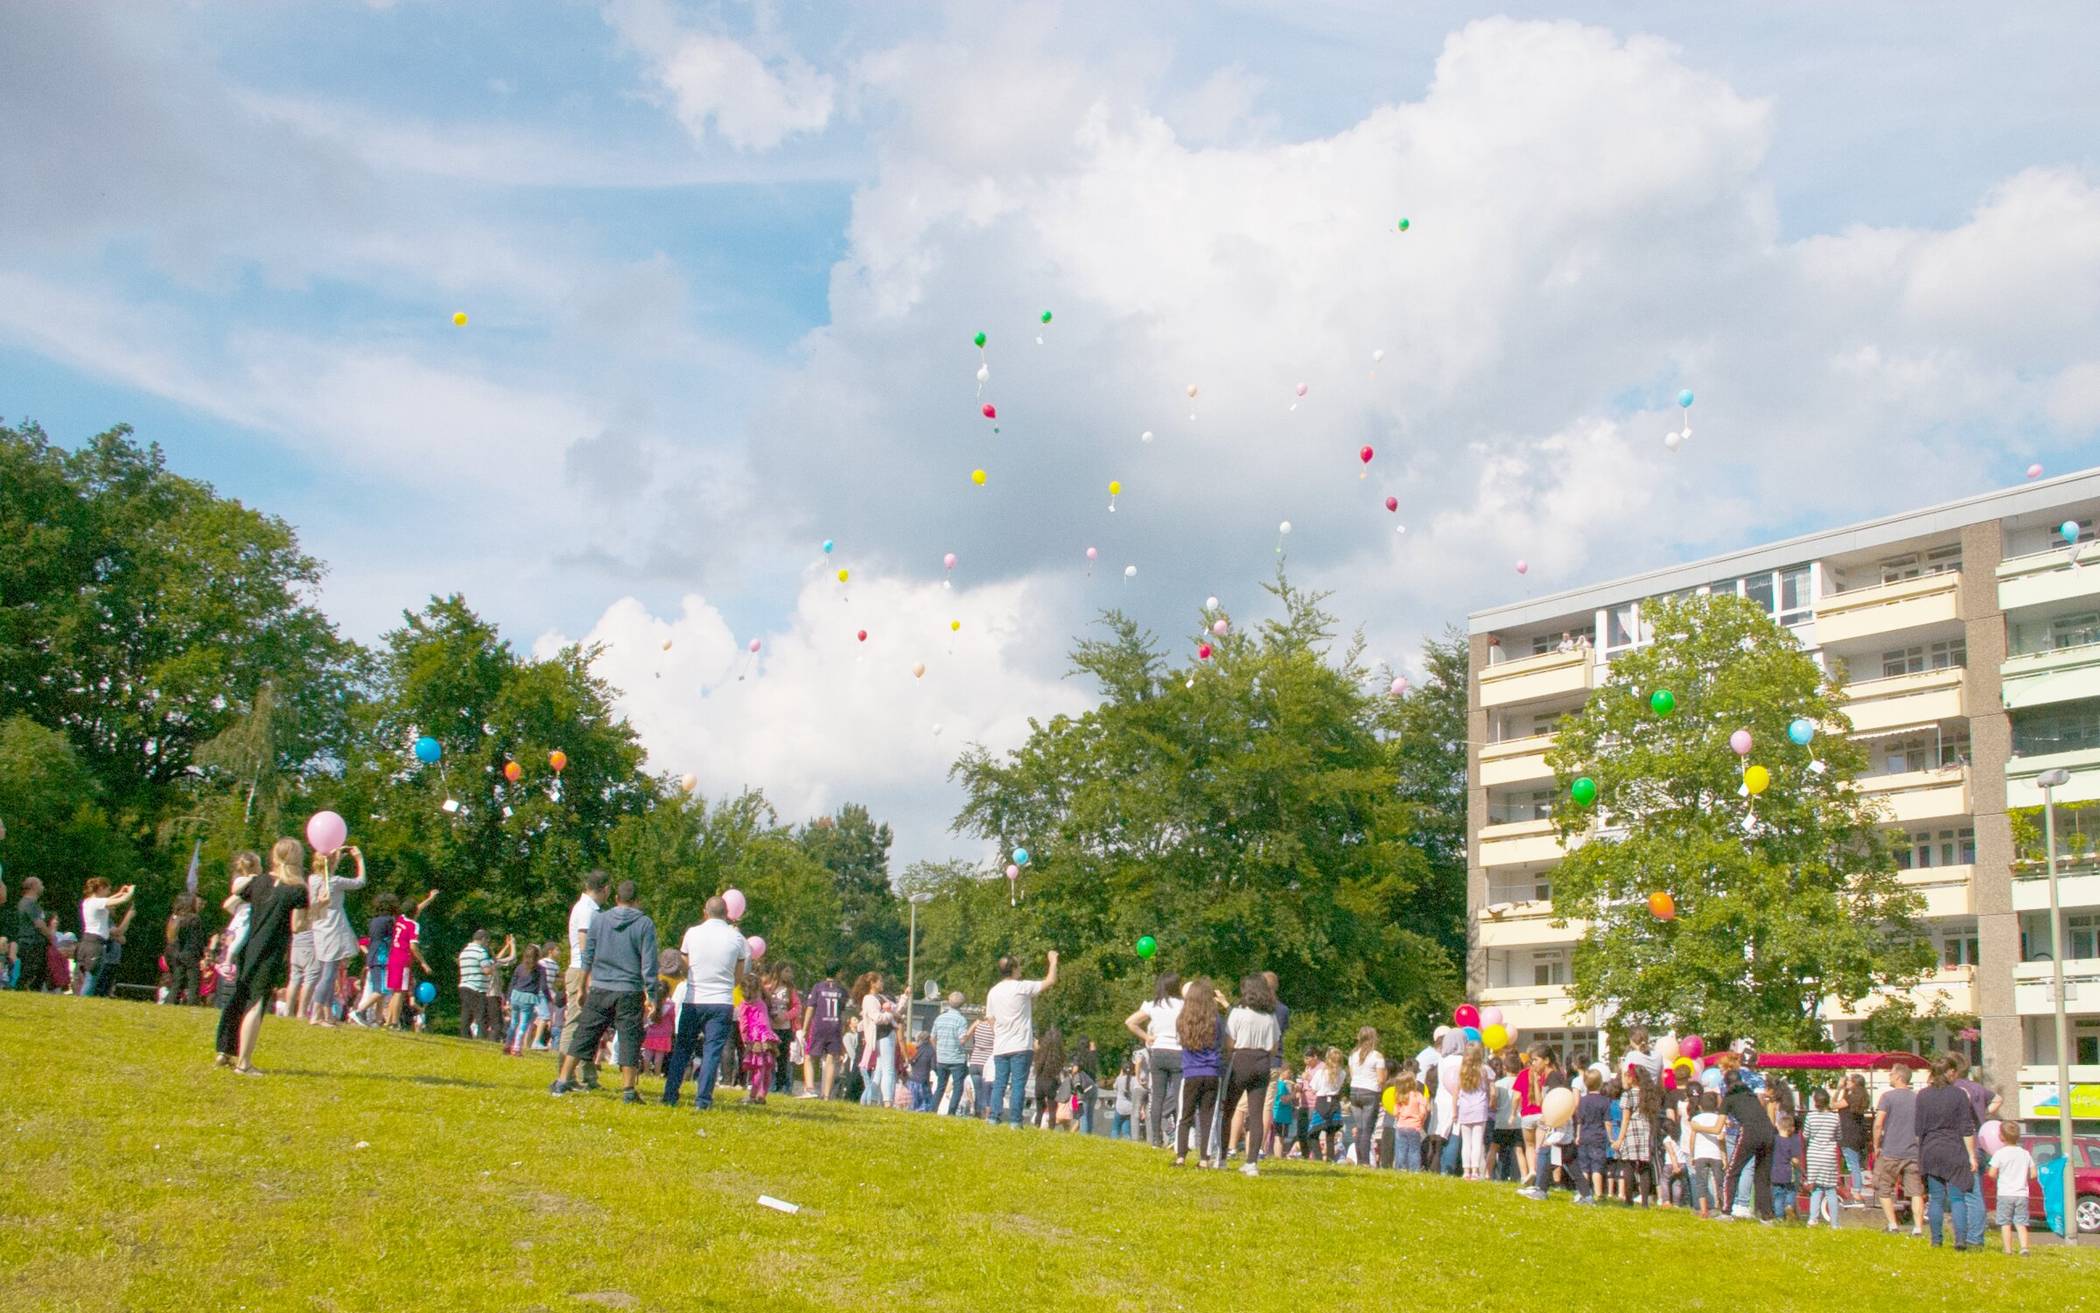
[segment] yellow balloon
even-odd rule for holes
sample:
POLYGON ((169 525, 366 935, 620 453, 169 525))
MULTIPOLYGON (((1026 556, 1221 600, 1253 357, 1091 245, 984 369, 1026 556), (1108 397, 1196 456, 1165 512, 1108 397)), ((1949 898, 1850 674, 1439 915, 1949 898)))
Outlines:
POLYGON ((973 470, 971 477, 972 483, 978 486, 983 486, 987 480, 987 475, 985 470, 981 468, 973 470))
POLYGON ((960 627, 960 622, 958 618, 957 620, 951 620, 951 632, 959 631, 960 627))
POLYGON ((466 312, 462 311, 456 311, 451 318, 455 326, 466 326, 468 322, 468 316, 466 312))
POLYGON ((1108 489, 1113 497, 1120 494, 1121 486, 1119 481, 1113 480, 1108 484, 1108 489))
POLYGON ((1508 1045, 1510 1038, 1509 1033, 1505 1025, 1498 1023, 1487 1025, 1482 1031, 1482 1042, 1489 1052, 1498 1052, 1508 1045))
POLYGON ((837 573, 837 578, 839 582, 844 583, 848 581, 849 577, 849 570, 842 568, 837 573))
POLYGON ((1768 769, 1761 765, 1752 765, 1744 772, 1744 784, 1749 793, 1754 796, 1762 794, 1770 785, 1770 777, 1768 769))

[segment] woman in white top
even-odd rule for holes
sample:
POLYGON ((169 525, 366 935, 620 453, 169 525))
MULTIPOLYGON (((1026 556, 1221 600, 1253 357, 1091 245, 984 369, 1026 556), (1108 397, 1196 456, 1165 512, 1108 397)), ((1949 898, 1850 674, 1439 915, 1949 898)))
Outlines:
POLYGON ((1373 1165, 1372 1147, 1378 1112, 1379 1096, 1385 1073, 1385 1058, 1377 1049, 1378 1035, 1375 1028, 1367 1026, 1360 1029, 1356 1045, 1348 1055, 1350 1118, 1350 1136, 1356 1163, 1366 1166, 1373 1165))
POLYGON ((1277 1052, 1282 1035, 1275 1015, 1276 997, 1264 974, 1255 973, 1242 978, 1239 1004, 1229 1012, 1226 1027, 1231 1052, 1221 1124, 1230 1126, 1243 1093, 1252 1099, 1245 1118, 1245 1159, 1240 1172, 1251 1177, 1257 1174, 1264 1134, 1260 1113, 1267 1094, 1271 1057, 1277 1052))
POLYGON ((340 852, 348 855, 357 869, 354 877, 333 875, 333 860, 319 873, 308 876, 309 904, 307 911, 312 936, 315 967, 313 982, 305 1014, 311 1025, 335 1026, 334 1007, 338 976, 344 963, 358 955, 357 935, 348 917, 343 895, 366 887, 368 877, 360 849, 346 845, 340 852))
POLYGON ((857 1006, 862 1040, 860 1058, 865 1077, 862 1101, 864 1105, 887 1108, 894 1107, 896 1079, 896 1041, 894 1033, 897 1015, 896 1001, 883 992, 885 983, 881 973, 868 973, 858 984, 857 1006))
POLYGON ((1168 1124, 1169 1111, 1179 1107, 1182 1055, 1177 1028, 1183 1004, 1181 978, 1172 971, 1157 977, 1154 999, 1141 1006, 1126 1019, 1126 1029, 1147 1047, 1150 1070, 1150 1091, 1146 1136, 1148 1144, 1158 1149, 1173 1143, 1168 1124))
MULTIPOLYGON (((135 886, 127 885, 113 892, 106 878, 94 877, 87 881, 81 906, 82 929, 75 960, 82 973, 80 992, 85 998, 108 992, 106 983, 98 978, 105 969, 104 962, 113 933, 111 910, 130 902, 135 886)), ((112 962, 107 969, 115 969, 112 962)))

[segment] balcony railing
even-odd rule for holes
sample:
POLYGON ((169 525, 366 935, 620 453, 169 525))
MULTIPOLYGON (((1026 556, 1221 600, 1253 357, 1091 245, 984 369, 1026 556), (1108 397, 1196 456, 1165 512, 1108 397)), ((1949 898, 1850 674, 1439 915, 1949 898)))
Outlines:
POLYGON ((1823 646, 1963 619, 1960 598, 1961 572, 1946 571, 1819 597, 1816 606, 1816 642, 1823 646))
POLYGON ((1845 687, 1846 701, 1843 708, 1857 734, 1875 734, 1912 725, 1922 726, 1965 716, 1965 672, 1958 666, 1850 682, 1845 687))
POLYGON ((1589 692, 1594 682, 1595 658, 1591 650, 1578 648, 1567 652, 1550 652, 1490 665, 1477 673, 1481 707, 1491 708, 1565 697, 1589 692))

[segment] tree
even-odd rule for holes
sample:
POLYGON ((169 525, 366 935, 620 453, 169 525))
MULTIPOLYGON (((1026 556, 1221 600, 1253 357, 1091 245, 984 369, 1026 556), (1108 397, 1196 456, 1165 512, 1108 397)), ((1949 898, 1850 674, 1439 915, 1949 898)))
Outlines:
POLYGON ((1385 700, 1381 726, 1391 738, 1400 800, 1409 807, 1410 840, 1423 851, 1429 874, 1407 911, 1406 925, 1444 946, 1454 960, 1462 960, 1467 945, 1467 730, 1469 653, 1466 635, 1452 627, 1439 639, 1426 640, 1423 655, 1426 677, 1402 697, 1385 700))
POLYGON ((1930 949, 1916 934, 1922 897, 1898 882, 1879 814, 1855 784, 1868 759, 1846 736, 1841 687, 1755 604, 1734 597, 1696 597, 1651 603, 1654 641, 1613 659, 1608 682, 1560 724, 1549 758, 1563 795, 1555 816, 1568 855, 1554 873, 1555 915, 1588 923, 1574 956, 1573 1001, 1585 1007, 1612 1007, 1619 1021, 1751 1037, 1765 1047, 1825 1047, 1829 1041, 1818 1012, 1827 997, 1851 1005, 1881 987, 1919 980, 1931 967, 1930 949), (1769 772, 1769 790, 1753 798, 1745 793, 1747 765, 1769 772), (1595 807, 1582 807, 1569 795, 1578 777, 1595 782, 1595 807), (1657 919, 1648 908, 1651 892, 1674 898, 1675 920, 1657 919), (1809 746, 1790 743, 1787 729, 1799 717, 1817 727, 1809 746), (1740 759, 1729 742, 1737 729, 1749 731, 1754 751, 1740 759), (1650 702, 1660 690, 1674 695, 1675 712, 1658 715, 1650 702))
POLYGON ((39 877, 49 890, 45 906, 60 911, 75 906, 86 877, 99 874, 121 885, 136 868, 136 851, 112 824, 99 800, 100 785, 64 736, 21 715, 0 721, 0 815, 7 823, 6 839, 0 845, 9 892, 18 897, 25 878, 39 877))
POLYGON ((875 822, 865 805, 849 802, 834 815, 817 818, 802 828, 797 838, 804 851, 831 872, 840 915, 837 952, 841 964, 850 971, 881 970, 888 972, 900 970, 906 955, 906 928, 901 909, 890 883, 889 856, 893 833, 887 824, 875 822))
POLYGON ((1323 596, 1296 590, 1281 575, 1269 589, 1284 614, 1258 626, 1215 637, 1207 614, 1182 650, 1210 644, 1212 655, 1172 669, 1156 642, 1119 613, 1102 617, 1107 637, 1080 641, 1073 654, 1075 672, 1093 677, 1105 700, 1085 715, 1032 723, 1028 741, 1001 761, 974 747, 951 770, 968 795, 956 826, 1008 850, 1026 846, 1033 860, 1019 882, 1019 906, 974 890, 966 905, 997 920, 973 934, 971 974, 985 972, 997 949, 1038 961, 1046 948, 1061 950, 1060 986, 1045 1005, 1072 1028, 1109 1040, 1160 969, 1213 974, 1232 986, 1247 971, 1276 970, 1298 1034, 1342 1034, 1365 1022, 1406 1034, 1423 1032, 1454 984, 1453 959, 1443 944, 1409 924, 1431 875, 1428 855, 1414 842, 1416 806, 1399 797, 1398 740, 1387 737, 1384 687, 1371 692, 1356 642, 1337 653, 1323 596), (1131 946, 1145 934, 1160 945, 1157 961, 1139 960, 1131 946))

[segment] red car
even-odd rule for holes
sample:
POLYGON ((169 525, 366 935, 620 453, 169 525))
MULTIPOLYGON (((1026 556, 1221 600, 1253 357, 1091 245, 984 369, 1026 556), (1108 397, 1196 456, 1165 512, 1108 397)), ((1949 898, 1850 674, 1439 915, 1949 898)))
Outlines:
MULTIPOLYGON (((2077 1195, 2076 1214, 2078 1231, 2082 1233, 2100 1232, 2100 1136, 2074 1134, 2073 1141, 2075 1182, 2077 1195)), ((2051 1120, 2023 1122, 2022 1145, 2035 1157, 2037 1169, 2055 1158, 2060 1148, 2058 1122, 2051 1120)), ((2037 1230, 2044 1230, 2046 1213, 2038 1169, 2029 1188, 2031 1226, 2037 1230)), ((1997 1182, 1988 1176, 1982 1179, 1987 1225, 1996 1228, 1997 1182)))

